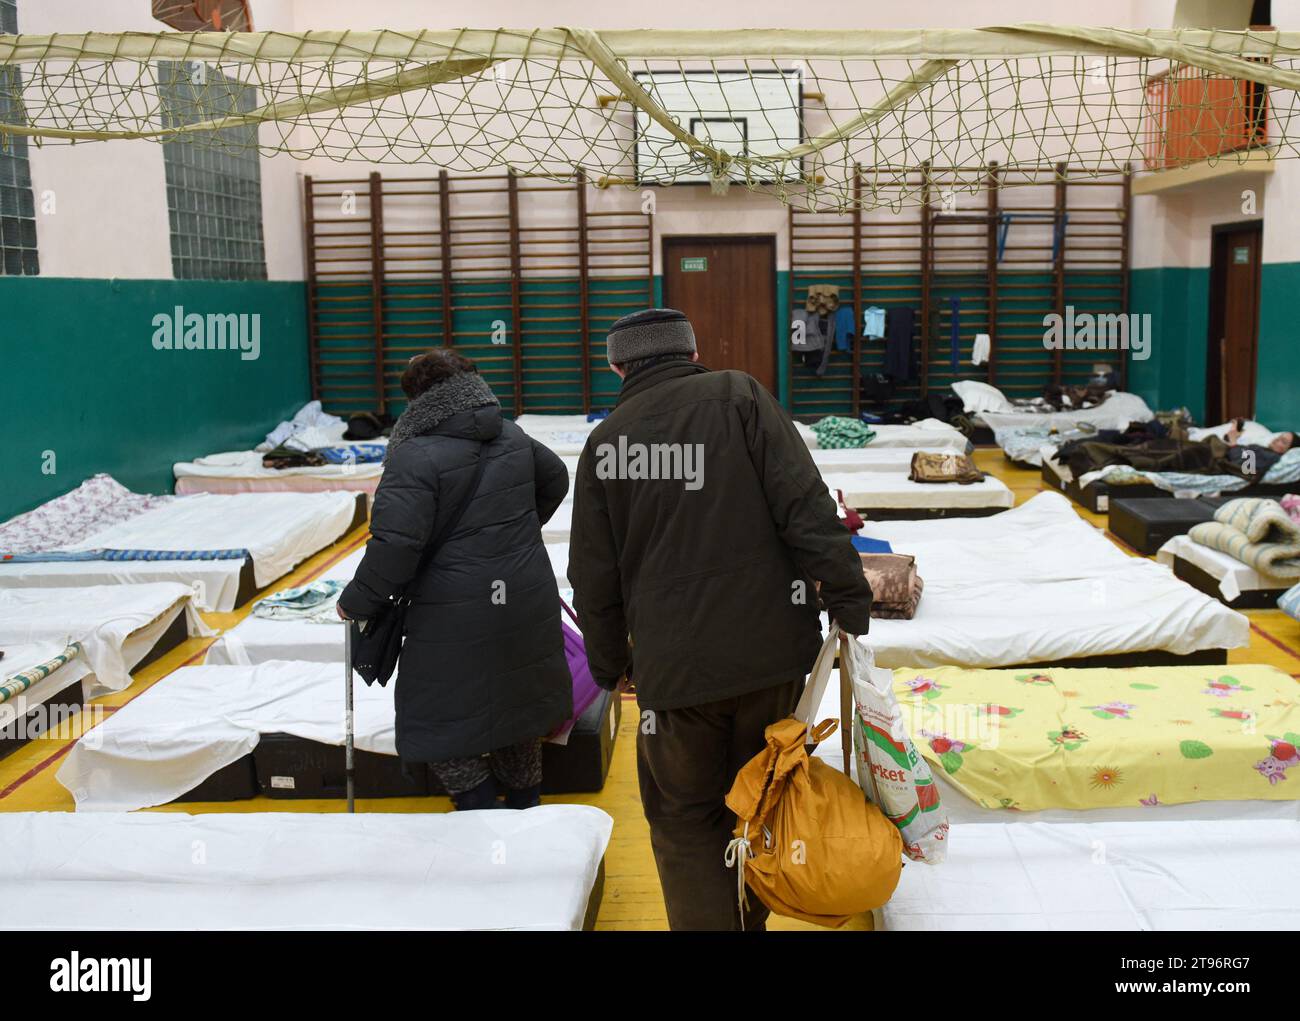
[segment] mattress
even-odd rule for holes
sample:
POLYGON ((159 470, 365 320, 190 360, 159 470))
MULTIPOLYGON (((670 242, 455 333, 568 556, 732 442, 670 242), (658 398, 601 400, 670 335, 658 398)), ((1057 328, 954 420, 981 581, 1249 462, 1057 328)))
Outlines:
MULTIPOLYGON (((264 587, 347 532, 357 513, 355 493, 335 492, 314 494, 284 493, 219 495, 201 494, 173 501, 98 532, 67 548, 74 551, 101 548, 167 550, 247 549, 251 555, 256 586, 264 587)), ((243 563, 239 560, 197 561, 84 561, 68 563, 0 563, 0 587, 79 587, 96 585, 172 581, 194 587, 200 608, 225 612, 234 608, 243 563)))
POLYGON ((893 898, 881 911, 885 930, 1040 930, 1049 931, 1228 930, 1293 931, 1300 906, 1300 879, 1285 865, 1300 839, 1300 820, 1269 819, 1246 822, 1231 820, 1039 823, 953 827, 947 861, 937 869, 915 864, 905 868, 893 898))
POLYGON ((889 541, 895 552, 913 554, 926 587, 913 620, 873 620, 869 640, 882 667, 1010 666, 1155 651, 1181 655, 1208 650, 1244 647, 1249 641, 1249 620, 1178 580, 1163 566, 1124 554, 1099 531, 1081 519, 1063 496, 1043 492, 1017 508, 984 518, 955 518, 931 521, 867 522, 861 534, 889 541))
POLYGON ((1168 540, 1156 553, 1157 563, 1172 567, 1177 559, 1195 566, 1218 582, 1218 589, 1225 601, 1231 603, 1246 593, 1261 591, 1282 592, 1295 584, 1295 579, 1285 579, 1259 572, 1245 563, 1225 553, 1197 543, 1186 534, 1168 540))
MULTIPOLYGON (((133 682, 129 672, 147 655, 177 617, 184 615, 189 637, 212 634, 196 612, 192 588, 175 583, 60 589, 0 589, 0 647, 32 643, 62 649, 72 642, 81 643, 83 661, 94 676, 83 683, 85 698, 95 698, 125 689, 133 682)), ((17 673, 7 655, 2 665, 7 674, 17 673)), ((35 698, 28 688, 28 703, 35 698)), ((41 686, 48 689, 49 677, 41 686)))
POLYGON ((940 484, 913 482, 905 474, 890 474, 882 472, 823 472, 823 478, 832 495, 840 489, 848 506, 860 510, 921 510, 1002 509, 1013 507, 1015 501, 1014 494, 1003 482, 990 476, 971 484, 944 483, 940 484))
MULTIPOLYGON (((182 668, 121 708, 71 749, 56 776, 73 796, 78 811, 128 811, 174 801, 216 772, 252 752, 262 733, 285 733, 322 744, 344 744, 344 673, 342 664, 272 661, 252 666, 199 666, 182 668)), ((395 756, 393 687, 398 678, 384 688, 354 680, 356 748, 395 756)))
POLYGON ((490 811, 438 814, 311 814, 307 813, 84 815, 61 813, 0 813, 0 845, 10 849, 0 881, 0 927, 16 930, 182 929, 473 929, 574 930, 582 928, 612 829, 610 816, 590 806, 548 805, 524 811, 490 811), (204 848, 208 867, 194 868, 194 848, 204 848))
MULTIPOLYGON (((870 425, 876 435, 867 449, 904 448, 939 451, 967 452, 971 447, 967 438, 953 426, 935 419, 925 419, 909 425, 870 425)), ((538 415, 524 414, 514 421, 527 434, 560 455, 571 456, 580 454, 590 433, 599 422, 587 422, 583 415, 538 415)), ((817 449, 816 436, 808 425, 796 422, 795 427, 810 448, 817 449)))
MULTIPOLYGON (((810 451, 814 462, 822 473, 854 473, 861 472, 905 474, 909 471, 913 454, 930 448, 889 447, 878 449, 873 446, 867 448, 815 449, 810 451)), ((579 458, 575 455, 564 455, 562 459, 569 471, 571 479, 575 476, 579 458)), ((941 452, 943 448, 934 448, 941 452)))
MULTIPOLYGON (((935 780, 951 825, 946 862, 937 868, 909 863, 891 900, 876 916, 882 929, 1025 930, 1248 929, 1259 926, 1292 929, 1300 897, 1300 882, 1280 866, 1300 836, 1300 801, 1205 801, 1182 804, 1077 810, 1010 811, 983 807, 958 792, 939 771, 935 780)), ((838 735, 818 746, 815 754, 837 769, 843 767, 838 735)), ((817 717, 839 719, 839 690, 832 682, 817 717)))
POLYGON ((1300 710, 1295 679, 1275 668, 1258 664, 1226 667, 1153 667, 1134 669, 965 670, 958 668, 895 671, 893 682, 905 727, 932 770, 961 792, 962 798, 1012 818, 1033 811, 1139 808, 1160 819, 1171 806, 1201 802, 1288 801, 1295 808, 1298 794, 1286 780, 1300 775, 1300 710))
MULTIPOLYGON (((280 492, 319 492, 340 491, 365 492, 372 498, 383 470, 382 463, 273 469, 262 466, 262 452, 253 450, 219 453, 189 462, 179 462, 174 465, 175 491, 179 496, 203 492, 215 493, 280 492)), ((387 443, 385 438, 367 442, 387 443)))
POLYGON ((1150 408, 1140 396, 1126 392, 1115 392, 1100 404, 1088 409, 1042 413, 1031 411, 993 412, 979 412, 974 417, 994 430, 995 434, 1000 430, 1020 428, 1030 426, 1063 431, 1085 423, 1099 429, 1123 430, 1131 423, 1150 421, 1154 416, 1150 408))

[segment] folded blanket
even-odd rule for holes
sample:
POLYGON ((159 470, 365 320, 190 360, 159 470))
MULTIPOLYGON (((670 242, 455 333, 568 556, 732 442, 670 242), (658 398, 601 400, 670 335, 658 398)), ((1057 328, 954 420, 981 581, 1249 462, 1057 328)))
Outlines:
POLYGON ((173 550, 116 549, 93 549, 77 551, 50 550, 32 553, 0 553, 0 563, 50 563, 104 561, 122 562, 131 561, 198 561, 240 559, 247 559, 252 556, 247 549, 208 550, 183 551, 173 550))
POLYGON ((1189 533, 1190 538, 1201 545, 1228 554, 1261 573, 1284 578, 1300 578, 1300 524, 1292 520, 1277 501, 1259 498, 1243 498, 1227 502, 1215 511, 1214 520, 1193 526, 1189 533))
POLYGON ((865 448, 877 435, 864 423, 858 420, 840 417, 828 416, 811 426, 821 449, 865 448))
POLYGON ((915 559, 912 555, 892 553, 859 553, 864 575, 870 584, 873 596, 871 616, 881 618, 912 619, 922 591, 922 584, 916 572, 915 559))
POLYGON ((984 477, 983 473, 977 468, 969 455, 950 452, 918 452, 912 455, 909 477, 911 481, 922 483, 956 483, 964 485, 982 481, 984 477))
POLYGON ((905 603, 872 604, 871 617, 882 619, 912 619, 915 615, 923 590, 923 579, 916 575, 912 581, 911 593, 905 603))
POLYGON ((0 704, 8 701, 77 657, 83 650, 79 642, 71 642, 61 653, 47 661, 5 678, 0 685, 0 704))

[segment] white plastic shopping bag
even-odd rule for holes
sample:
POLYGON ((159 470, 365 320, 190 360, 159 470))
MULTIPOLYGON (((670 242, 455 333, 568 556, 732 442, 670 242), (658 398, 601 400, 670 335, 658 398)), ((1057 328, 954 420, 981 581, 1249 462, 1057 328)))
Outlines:
POLYGON ((842 635, 840 647, 840 671, 851 679, 854 708, 852 730, 857 781, 868 798, 899 828, 908 858, 936 865, 945 859, 949 825, 930 768, 909 739, 893 689, 893 672, 875 666, 872 651, 852 636, 842 635))

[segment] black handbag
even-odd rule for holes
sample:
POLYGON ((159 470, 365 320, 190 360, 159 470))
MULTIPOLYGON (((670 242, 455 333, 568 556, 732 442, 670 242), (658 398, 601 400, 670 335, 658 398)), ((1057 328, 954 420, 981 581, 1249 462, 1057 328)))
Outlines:
POLYGON ((444 540, 460 521, 478 489, 485 467, 482 444, 480 444, 474 478, 463 499, 444 525, 425 547, 416 570, 405 590, 392 597, 389 605, 378 616, 365 620, 348 620, 348 626, 351 630, 352 667, 368 685, 377 681, 384 687, 395 672, 402 648, 406 613, 411 601, 407 592, 421 577, 444 540))

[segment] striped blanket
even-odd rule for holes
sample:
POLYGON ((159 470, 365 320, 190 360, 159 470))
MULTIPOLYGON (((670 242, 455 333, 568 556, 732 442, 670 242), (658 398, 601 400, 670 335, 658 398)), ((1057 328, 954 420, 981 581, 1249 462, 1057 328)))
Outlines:
POLYGON ((0 684, 0 704, 9 701, 15 696, 25 691, 77 657, 83 651, 79 642, 71 642, 62 653, 43 663, 31 667, 26 670, 6 678, 0 684))
POLYGON ((1292 520, 1277 501, 1259 498, 1242 498, 1229 501, 1215 511, 1214 520, 1193 526, 1189 533, 1190 538, 1201 545, 1226 553, 1261 573, 1284 578, 1300 578, 1300 525, 1292 520))
POLYGON ((248 559, 252 555, 245 549, 205 550, 90 549, 92 550, 68 551, 53 550, 30 553, 0 553, 0 563, 82 562, 87 561, 197 561, 239 559, 248 559))

